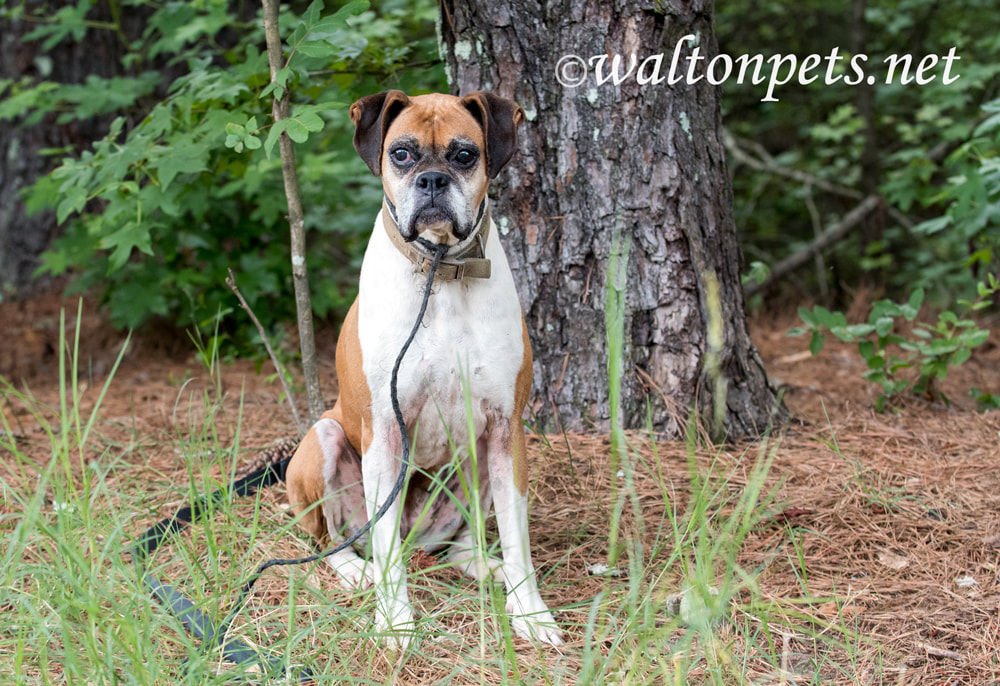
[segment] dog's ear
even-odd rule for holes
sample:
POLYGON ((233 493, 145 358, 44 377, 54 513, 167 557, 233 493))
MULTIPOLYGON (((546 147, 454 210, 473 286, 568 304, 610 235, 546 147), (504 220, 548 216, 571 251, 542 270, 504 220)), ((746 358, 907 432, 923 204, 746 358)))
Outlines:
POLYGON ((410 102, 409 98, 400 90, 390 90, 373 95, 362 97, 351 105, 349 115, 355 125, 354 146, 359 155, 365 162, 375 176, 381 176, 381 159, 385 135, 391 123, 410 102))
POLYGON ((513 101, 482 91, 475 91, 462 98, 462 103, 478 121, 483 130, 486 149, 486 167, 489 178, 494 178, 509 161, 517 147, 517 128, 525 120, 524 110, 513 101))

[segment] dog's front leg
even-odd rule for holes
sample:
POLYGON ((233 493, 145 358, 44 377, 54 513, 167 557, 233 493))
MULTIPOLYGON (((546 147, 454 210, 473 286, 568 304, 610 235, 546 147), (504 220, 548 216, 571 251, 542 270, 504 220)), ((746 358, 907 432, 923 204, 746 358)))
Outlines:
POLYGON ((519 471, 525 469, 523 428, 519 421, 502 420, 490 423, 488 442, 488 461, 491 488, 503 555, 502 571, 507 592, 506 610, 510 613, 513 630, 521 637, 530 640, 539 640, 556 646, 563 643, 562 635, 551 613, 539 594, 530 551, 527 511, 527 494, 517 483, 526 484, 526 476, 519 471), (520 462, 517 475, 512 450, 517 452, 520 462))
MULTIPOLYGON (((399 527, 402 492, 379 521, 374 524, 371 531, 371 541, 376 601, 376 627, 379 632, 388 632, 386 639, 388 646, 395 649, 405 649, 409 644, 415 624, 406 586, 406 571, 403 562, 399 527)), ((362 474, 369 518, 373 518, 391 492, 400 470, 399 450, 393 448, 393 443, 400 444, 398 439, 394 442, 384 434, 381 438, 376 434, 362 461, 362 474)))

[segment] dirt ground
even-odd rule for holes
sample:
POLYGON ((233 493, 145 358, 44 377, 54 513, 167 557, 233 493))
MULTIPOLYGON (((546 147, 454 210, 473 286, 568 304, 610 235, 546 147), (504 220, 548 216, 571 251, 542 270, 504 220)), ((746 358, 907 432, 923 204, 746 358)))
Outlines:
MULTIPOLYGON (((977 412, 969 387, 1000 394, 1000 329, 944 385, 952 404, 910 399, 896 413, 875 413, 876 387, 860 378, 864 363, 853 347, 832 340, 816 359, 807 352, 807 339, 784 336, 796 321, 790 316, 755 317, 751 329, 773 383, 784 391, 784 399, 796 419, 781 436, 771 477, 782 482, 776 526, 764 527, 749 537, 739 560, 748 568, 763 568, 759 581, 764 598, 792 598, 802 595, 802 582, 792 563, 773 563, 774 547, 794 529, 811 594, 838 596, 843 605, 813 608, 821 615, 848 617, 867 640, 853 667, 854 679, 834 679, 838 683, 944 684, 1000 684, 1000 580, 1000 412, 977 412)), ((551 524, 572 518, 597 528, 607 513, 595 505, 592 520, 577 505, 594 500, 591 489, 606 490, 606 437, 571 436, 568 441, 529 440, 533 472, 532 536, 536 561, 542 570, 565 554, 567 537, 551 524)), ((186 341, 165 342, 163 336, 151 336, 132 344, 103 403, 103 420, 135 427, 151 440, 174 434, 183 393, 207 387, 207 375, 186 341)), ((21 303, 0 303, 0 320, 6 339, 0 346, 0 374, 55 407, 57 401, 59 298, 48 296, 21 303)), ((238 361, 223 368, 223 388, 231 399, 243 395, 242 443, 257 447, 294 433, 292 420, 278 401, 280 386, 255 373, 253 362, 238 361)), ((81 347, 88 362, 81 382, 96 388, 111 368, 122 341, 87 302, 81 324, 81 347)), ((23 445, 47 445, 40 426, 28 413, 8 402, 2 407, 23 445)), ((687 478, 683 444, 666 442, 658 446, 660 459, 679 485, 687 478)), ((601 561, 604 548, 577 543, 565 574, 584 576, 586 564, 601 561)), ((739 485, 741 455, 756 453, 754 448, 737 447, 725 453, 732 461, 733 484, 739 485)), ((332 359, 322 365, 322 384, 331 403, 336 391, 332 359)), ((171 451, 164 451, 159 470, 184 472, 171 451)), ((75 302, 68 307, 67 329, 75 327, 75 302)), ((324 331, 321 345, 331 346, 334 333, 324 331)), ((785 678, 795 683, 794 662, 785 678)))

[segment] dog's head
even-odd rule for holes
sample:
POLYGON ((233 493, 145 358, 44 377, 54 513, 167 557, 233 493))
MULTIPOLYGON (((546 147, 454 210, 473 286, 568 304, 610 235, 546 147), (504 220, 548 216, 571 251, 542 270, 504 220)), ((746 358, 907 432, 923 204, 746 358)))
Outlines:
POLYGON ((516 148, 516 130, 524 119, 524 111, 514 102, 479 90, 463 97, 438 94, 409 97, 396 89, 358 99, 350 108, 350 116, 356 127, 354 141, 356 150, 374 174, 382 177, 385 193, 395 212, 400 234, 408 242, 418 239, 455 246, 469 239, 478 221, 489 183, 510 159, 516 148))

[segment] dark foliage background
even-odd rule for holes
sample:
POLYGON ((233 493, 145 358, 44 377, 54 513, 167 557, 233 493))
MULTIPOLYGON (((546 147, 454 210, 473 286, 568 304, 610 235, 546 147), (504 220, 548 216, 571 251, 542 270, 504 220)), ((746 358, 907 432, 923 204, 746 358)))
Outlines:
MULTIPOLYGON (((156 320, 218 336, 232 354, 260 354, 255 332, 224 286, 225 269, 232 266, 248 299, 268 328, 278 334, 294 318, 284 201, 278 157, 271 153, 269 81, 259 9, 246 3, 208 2, 153 4, 141 0, 8 4, 0 16, 5 27, 23 34, 36 66, 0 80, 0 121, 19 128, 110 122, 107 134, 90 144, 46 150, 53 171, 39 178, 23 197, 29 212, 51 211, 61 228, 42 258, 41 274, 72 275, 70 291, 98 291, 116 327, 141 328, 156 320), (46 54, 99 35, 111 36, 120 55, 118 73, 80 73, 73 84, 55 79, 46 54)), ((761 102, 765 85, 725 83, 724 124, 748 280, 762 280, 772 266, 816 237, 872 193, 884 198, 881 209, 805 267, 782 275, 750 303, 756 307, 791 296, 844 305, 861 284, 899 298, 920 287, 941 307, 969 294, 998 261, 1000 85, 1000 18, 992 1, 870 0, 771 2, 736 0, 716 4, 717 34, 723 53, 740 54, 843 54, 842 71, 853 54, 865 53, 874 67, 888 54, 941 55, 956 47, 958 82, 923 85, 785 85, 776 90, 780 102, 761 102)), ((340 318, 354 296, 355 276, 380 187, 353 152, 345 105, 359 96, 390 87, 416 92, 446 90, 434 29, 437 8, 431 0, 338 3, 285 5, 281 27, 290 57, 284 77, 293 97, 301 181, 306 211, 314 308, 318 317, 340 318)))

